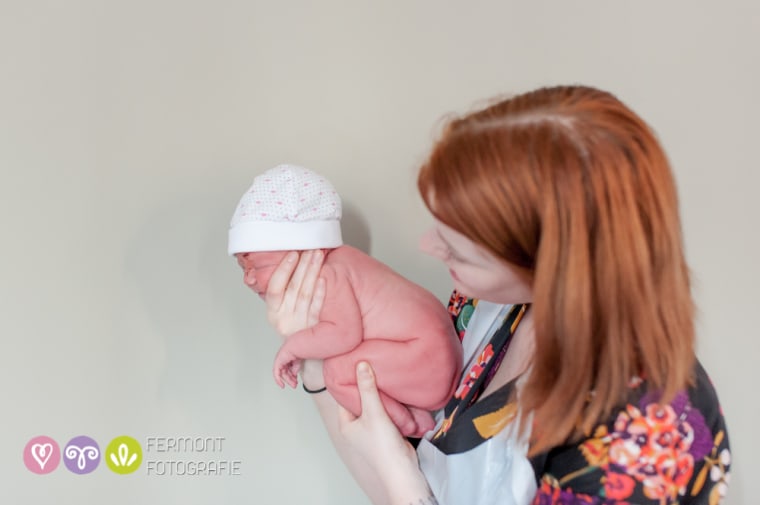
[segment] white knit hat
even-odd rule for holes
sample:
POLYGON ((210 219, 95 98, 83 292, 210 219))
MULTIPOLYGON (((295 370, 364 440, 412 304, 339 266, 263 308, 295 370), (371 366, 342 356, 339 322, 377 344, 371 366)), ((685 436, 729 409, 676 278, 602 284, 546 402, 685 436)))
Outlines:
POLYGON ((315 172, 298 166, 280 165, 256 177, 252 185, 240 200, 232 218, 229 232, 228 253, 232 255, 241 252, 317 249, 322 248, 333 248, 343 245, 340 224, 342 212, 341 200, 331 183, 315 172))

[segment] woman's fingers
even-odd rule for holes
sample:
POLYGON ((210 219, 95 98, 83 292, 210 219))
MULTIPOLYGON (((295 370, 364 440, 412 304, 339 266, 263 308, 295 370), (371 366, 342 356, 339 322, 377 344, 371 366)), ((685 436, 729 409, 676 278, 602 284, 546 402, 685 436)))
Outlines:
POLYGON ((295 311, 298 306, 299 298, 305 296, 302 292, 304 281, 314 253, 313 249, 302 252, 286 288, 283 299, 283 309, 295 311))
MULTIPOLYGON (((321 250, 308 251, 310 254, 304 258, 303 274, 297 294, 295 298, 295 311, 299 312, 310 313, 313 304, 320 271, 321 271, 324 255, 321 250)), ((294 278, 294 280, 299 273, 297 268, 294 278)), ((319 307, 321 311, 321 303, 319 307)))
POLYGON ((307 319, 309 327, 319 323, 319 318, 326 295, 325 281, 321 278, 318 278, 316 284, 309 308, 307 319))
POLYGON ((266 303, 269 310, 278 310, 283 302, 283 298, 292 275, 297 266, 297 262, 299 255, 296 251, 289 252, 275 270, 270 278, 265 298, 266 303))
POLYGON ((320 250, 309 250, 301 253, 293 252, 288 253, 272 274, 267 291, 264 297, 267 305, 267 314, 269 322, 281 336, 288 336, 299 330, 315 325, 318 321, 325 295, 324 281, 319 280, 319 276, 324 258, 324 253, 320 250))

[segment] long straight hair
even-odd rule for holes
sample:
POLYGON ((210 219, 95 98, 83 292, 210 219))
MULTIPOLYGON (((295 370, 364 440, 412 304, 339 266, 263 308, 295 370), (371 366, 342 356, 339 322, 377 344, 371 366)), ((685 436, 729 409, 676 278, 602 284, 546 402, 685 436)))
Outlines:
POLYGON ((432 215, 509 264, 527 269, 532 279, 535 345, 531 371, 519 397, 522 412, 534 413, 531 455, 588 432, 626 398, 632 377, 644 377, 665 403, 689 382, 694 360, 694 308, 687 265, 684 258, 677 195, 669 163, 657 139, 645 122, 611 94, 585 86, 543 88, 516 96, 450 121, 418 174, 418 188, 432 215))

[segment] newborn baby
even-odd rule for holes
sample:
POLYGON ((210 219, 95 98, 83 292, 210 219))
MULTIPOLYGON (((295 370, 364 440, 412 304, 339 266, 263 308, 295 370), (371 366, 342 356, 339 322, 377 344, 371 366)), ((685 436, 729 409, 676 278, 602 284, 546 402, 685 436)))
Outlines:
POLYGON ((453 393, 460 374, 462 350, 447 311, 432 293, 404 278, 385 265, 357 249, 342 244, 340 228, 341 206, 339 197, 329 182, 317 174, 301 167, 280 165, 255 178, 253 185, 243 197, 233 217, 229 237, 229 253, 235 255, 244 271, 244 282, 259 295, 265 294, 272 272, 290 250, 324 249, 325 259, 320 275, 325 281, 325 298, 318 323, 287 338, 275 358, 273 371, 278 385, 284 387, 284 377, 291 386, 297 385, 290 372, 303 359, 323 359, 325 385, 336 400, 355 415, 360 415, 360 398, 356 387, 355 368, 359 361, 368 361, 374 370, 380 394, 387 412, 403 435, 418 437, 435 426, 430 411, 443 407, 453 393))

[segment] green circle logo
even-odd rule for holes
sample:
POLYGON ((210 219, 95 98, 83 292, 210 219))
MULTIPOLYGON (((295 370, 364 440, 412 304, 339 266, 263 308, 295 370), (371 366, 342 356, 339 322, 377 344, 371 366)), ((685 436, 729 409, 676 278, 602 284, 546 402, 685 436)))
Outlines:
POLYGON ((134 438, 127 436, 120 436, 113 439, 108 445, 105 452, 105 460, 110 470, 118 474, 127 474, 132 473, 140 467, 142 460, 142 450, 140 445, 134 438))

